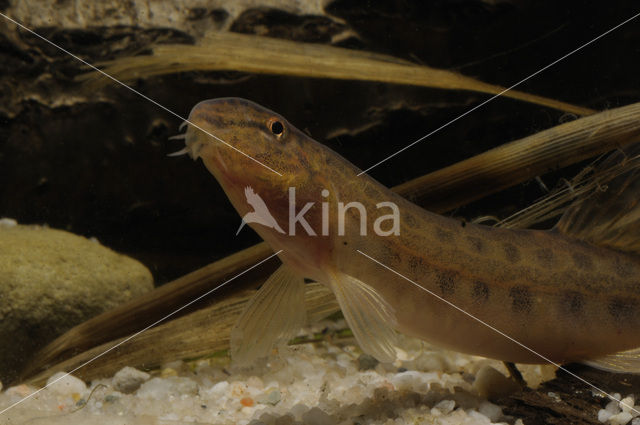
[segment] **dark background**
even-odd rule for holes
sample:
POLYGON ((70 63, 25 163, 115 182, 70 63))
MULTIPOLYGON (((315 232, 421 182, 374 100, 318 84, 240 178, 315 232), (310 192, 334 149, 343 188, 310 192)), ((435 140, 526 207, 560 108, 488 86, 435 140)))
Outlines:
MULTIPOLYGON (((181 143, 166 140, 178 132, 179 120, 127 90, 111 84, 82 101, 73 101, 83 87, 72 78, 85 70, 81 64, 24 31, 19 33, 19 40, 8 36, 13 24, 0 21, 0 216, 15 218, 23 224, 44 224, 101 240, 103 244, 137 258, 150 268, 158 285, 259 241, 249 229, 234 237, 240 219, 216 182, 201 164, 185 157, 167 158, 165 154, 181 149, 181 143)), ((330 43, 332 36, 351 28, 354 35, 334 44, 379 52, 439 68, 451 69, 490 83, 510 86, 639 12, 640 5, 633 1, 409 1, 367 2, 342 0, 328 4, 325 16, 299 16, 272 9, 249 9, 231 23, 231 31, 263 34, 302 41, 330 43)), ((136 81, 132 86, 184 117, 195 103, 207 98, 234 96, 249 98, 284 115, 290 121, 364 169, 490 97, 483 94, 437 90, 387 84, 256 75, 233 72, 215 73, 191 72, 136 81)), ((385 185, 395 185, 514 139, 548 128, 575 117, 553 110, 501 97, 370 172, 385 185)), ((521 85, 520 90, 600 110, 640 101, 640 17, 616 30, 521 85)), ((33 29, 93 63, 146 51, 155 41, 193 43, 192 35, 168 28, 102 27, 75 29, 44 27, 33 29)), ((505 217, 545 193, 537 182, 529 182, 450 213, 470 218, 487 213, 505 217)), ((224 25, 230 18, 224 9, 188 11, 194 20, 209 20, 212 25, 224 25)), ((541 178, 552 188, 560 176, 572 177, 578 166, 541 178)))

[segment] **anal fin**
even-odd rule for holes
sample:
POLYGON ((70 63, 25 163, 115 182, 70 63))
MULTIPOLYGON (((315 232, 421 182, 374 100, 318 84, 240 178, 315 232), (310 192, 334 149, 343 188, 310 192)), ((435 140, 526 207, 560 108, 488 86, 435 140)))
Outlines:
POLYGON ((285 343, 292 339, 305 323, 305 288, 304 279, 294 273, 283 264, 269 277, 247 304, 243 312, 231 332, 230 345, 230 351, 233 363, 239 366, 248 366, 256 359, 267 356, 274 346, 285 343))
POLYGON ((640 374, 640 347, 629 350, 611 354, 595 359, 581 362, 595 368, 616 373, 627 373, 640 374))
POLYGON ((397 335, 394 329, 396 324, 395 313, 393 309, 374 288, 354 277, 343 273, 335 273, 330 285, 337 299, 343 314, 359 345, 364 352, 383 362, 389 362, 395 360, 397 355, 397 335))

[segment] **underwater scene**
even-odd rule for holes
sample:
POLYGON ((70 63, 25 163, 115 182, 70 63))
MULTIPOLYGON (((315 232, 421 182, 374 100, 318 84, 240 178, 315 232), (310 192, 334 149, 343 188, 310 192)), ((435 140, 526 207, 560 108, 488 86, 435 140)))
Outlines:
POLYGON ((0 425, 41 424, 238 424, 242 425, 567 424, 640 425, 640 4, 634 1, 418 0, 363 1, 345 0, 138 0, 106 2, 57 0, 3 0, 0 9, 0 425))

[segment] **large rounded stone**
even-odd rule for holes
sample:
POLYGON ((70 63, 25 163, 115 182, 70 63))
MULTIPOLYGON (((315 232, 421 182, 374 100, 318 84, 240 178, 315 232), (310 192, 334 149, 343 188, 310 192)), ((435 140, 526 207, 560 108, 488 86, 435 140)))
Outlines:
POLYGON ((153 279, 148 269, 137 261, 108 249, 97 242, 63 231, 37 226, 14 225, 5 219, 0 222, 0 380, 9 381, 15 378, 20 368, 39 349, 72 327, 115 306, 151 290, 153 286, 153 279))

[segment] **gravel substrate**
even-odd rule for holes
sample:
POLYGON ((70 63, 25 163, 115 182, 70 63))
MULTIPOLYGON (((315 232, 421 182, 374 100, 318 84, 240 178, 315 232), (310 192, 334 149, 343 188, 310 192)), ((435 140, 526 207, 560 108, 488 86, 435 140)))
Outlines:
MULTIPOLYGON (((404 339, 405 356, 394 364, 380 364, 370 357, 362 355, 352 341, 332 341, 328 338, 319 343, 298 345, 284 349, 250 369, 235 370, 226 356, 186 363, 178 362, 166 365, 160 370, 146 373, 130 368, 123 369, 112 378, 93 381, 89 386, 73 376, 67 376, 1 415, 0 423, 5 424, 138 424, 303 424, 316 425, 343 424, 487 424, 498 423, 521 424, 520 419, 504 416, 500 407, 487 401, 486 395, 507 389, 511 382, 493 369, 503 370, 500 362, 429 348, 416 340, 404 339)), ((33 393, 37 389, 20 384, 0 393, 0 410, 33 393)), ((344 322, 326 322, 315 325, 308 333, 343 328, 344 322)), ((526 377, 535 381, 546 369, 536 366, 525 369, 526 377)), ((58 378, 61 374, 50 378, 49 383, 58 378)))

